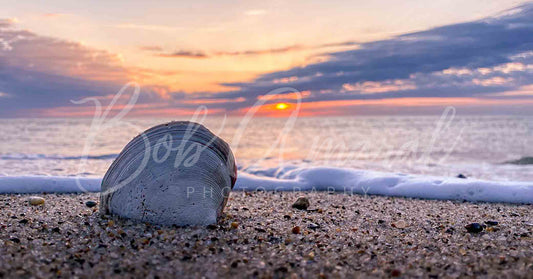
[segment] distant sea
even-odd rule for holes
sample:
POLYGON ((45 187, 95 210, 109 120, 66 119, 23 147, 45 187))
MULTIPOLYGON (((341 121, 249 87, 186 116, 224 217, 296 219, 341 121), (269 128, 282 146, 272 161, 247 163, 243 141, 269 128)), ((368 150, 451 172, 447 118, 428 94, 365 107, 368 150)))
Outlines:
MULTIPOLYGON (((533 181, 533 165, 518 165, 509 162, 533 155, 533 116, 457 116, 453 118, 449 116, 442 118, 438 116, 385 116, 315 117, 297 118, 294 123, 284 118, 252 118, 247 122, 238 117, 225 118, 208 116, 203 123, 211 130, 227 141, 232 147, 240 170, 246 172, 269 175, 268 170, 280 166, 293 165, 301 167, 312 166, 328 166, 413 174, 444 176, 456 176, 461 174, 467 177, 499 181, 533 181)), ((132 138, 149 127, 172 120, 168 119, 126 119, 116 123, 93 124, 91 119, 0 119, 0 176, 42 175, 98 177, 103 176, 115 157, 132 138)))

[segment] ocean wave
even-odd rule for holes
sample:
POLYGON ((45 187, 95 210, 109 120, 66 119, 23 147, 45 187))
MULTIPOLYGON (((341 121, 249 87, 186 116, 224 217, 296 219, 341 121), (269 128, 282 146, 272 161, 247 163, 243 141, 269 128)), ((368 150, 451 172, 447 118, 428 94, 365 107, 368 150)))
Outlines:
POLYGON ((517 160, 513 160, 504 162, 504 164, 524 165, 533 165, 533 157, 525 156, 517 160))
POLYGON ((99 155, 77 156, 67 156, 57 155, 35 154, 24 154, 18 153, 20 154, 4 154, 0 155, 0 160, 79 160, 83 159, 90 160, 108 160, 115 159, 119 154, 107 154, 99 155))
MULTIPOLYGON (((332 191, 348 194, 377 195, 446 200, 463 200, 477 202, 498 202, 528 204, 533 204, 533 182, 501 182, 459 178, 416 175, 411 175, 399 173, 390 173, 353 169, 325 167, 284 167, 275 172, 272 168, 267 171, 258 170, 247 172, 240 171, 233 191, 254 191, 258 190, 271 191, 332 191)), ((0 178, 0 193, 50 193, 83 192, 87 191, 96 192, 100 190, 101 178, 56 177, 36 176, 6 176, 0 178)))

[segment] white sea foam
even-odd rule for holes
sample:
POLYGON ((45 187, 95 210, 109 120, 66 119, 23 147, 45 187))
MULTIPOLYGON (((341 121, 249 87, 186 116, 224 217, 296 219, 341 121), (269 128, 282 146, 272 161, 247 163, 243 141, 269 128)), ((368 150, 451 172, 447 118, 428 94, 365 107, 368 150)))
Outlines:
POLYGON ((69 156, 57 155, 35 154, 13 153, 8 154, 0 154, 0 160, 109 160, 114 159, 119 155, 117 154, 92 155, 88 156, 69 156))
POLYGON ((0 176, 0 193, 7 193, 12 194, 21 193, 70 193, 93 192, 100 192, 101 178, 62 177, 54 176, 0 176))
MULTIPOLYGON (((501 182, 445 177, 400 174, 341 168, 321 167, 300 168, 289 166, 288 167, 250 172, 240 172, 234 191, 252 191, 256 190, 275 191, 334 191, 349 194, 397 196, 430 199, 517 203, 533 204, 533 182, 501 182)), ((39 176, 0 176, 0 193, 56 193, 99 192, 101 179, 94 178, 59 177, 39 176)))

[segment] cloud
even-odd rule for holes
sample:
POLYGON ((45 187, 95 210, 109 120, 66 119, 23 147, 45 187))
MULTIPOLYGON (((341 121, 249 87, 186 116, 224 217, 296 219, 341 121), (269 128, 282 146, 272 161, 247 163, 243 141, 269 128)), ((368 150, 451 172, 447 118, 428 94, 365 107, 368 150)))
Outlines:
MULTIPOLYGON (((130 69, 123 67, 121 56, 105 51, 91 48, 81 44, 35 34, 25 30, 14 29, 12 24, 4 24, 5 28, 0 28, 0 92, 2 92, 2 100, 0 104, 0 117, 25 116, 39 116, 39 110, 72 104, 69 101, 92 96, 99 97, 116 92, 130 79, 132 74, 141 76, 148 73, 134 69, 130 69)), ((0 22, 12 23, 12 20, 0 20, 0 22)), ((145 94, 142 98, 152 98, 149 94, 145 94)))
MULTIPOLYGON (((152 115, 167 112, 179 115, 193 112, 204 95, 200 94, 194 96, 180 92, 171 92, 166 85, 143 83, 143 80, 150 80, 155 77, 160 78, 176 75, 179 71, 163 71, 124 66, 120 55, 89 47, 79 43, 43 36, 24 30, 15 29, 10 21, 2 20, 8 27, 0 29, 0 117, 76 116, 91 116, 94 112, 94 105, 90 103, 83 106, 75 105, 70 101, 91 97, 95 98, 105 105, 109 104, 119 90, 127 83, 132 80, 139 82, 142 86, 142 91, 132 115, 152 115)), ((127 103, 127 98, 120 98, 114 110, 118 110, 127 103)), ((227 102, 237 103, 242 101, 242 98, 229 98, 227 102)), ((222 100, 206 100, 206 102, 221 104, 222 100)), ((220 109, 214 109, 210 112, 220 112, 220 109)))
POLYGON ((407 80, 398 80, 388 80, 379 82, 373 81, 358 82, 354 84, 347 83, 343 84, 342 88, 346 92, 357 92, 363 94, 384 93, 382 92, 399 91, 412 90, 417 88, 415 84, 411 81, 407 80))
POLYGON ((142 46, 138 48, 141 50, 146 51, 163 51, 163 48, 160 46, 142 46))
POLYGON ((280 48, 276 48, 260 50, 231 51, 220 51, 208 53, 201 51, 192 51, 180 50, 175 52, 169 53, 160 53, 156 56, 165 57, 193 58, 209 58, 223 56, 245 56, 267 54, 273 54, 286 53, 292 51, 296 51, 306 49, 305 47, 294 45, 296 46, 289 46, 280 48))
MULTIPOLYGON (((250 56, 254 55, 275 54, 282 54, 295 51, 299 51, 317 49, 332 47, 353 47, 359 45, 359 43, 352 41, 345 41, 347 42, 329 43, 312 46, 294 45, 277 48, 264 49, 254 50, 232 51, 216 51, 208 53, 201 51, 188 51, 182 50, 170 53, 160 53, 156 56, 167 57, 195 58, 208 58, 224 56, 250 56)), ((157 46, 153 46, 154 50, 162 50, 162 48, 157 46)), ((153 49, 143 49, 146 50, 151 50, 153 49)))
POLYGON ((326 61, 262 75, 252 82, 223 84, 241 88, 237 90, 219 94, 220 98, 239 97, 247 98, 249 105, 262 95, 281 85, 312 93, 304 102, 343 100, 362 100, 402 98, 420 98, 463 97, 488 98, 496 92, 510 91, 533 83, 533 4, 526 4, 504 14, 476 21, 449 25, 402 35, 390 39, 359 44, 357 49, 323 53, 328 57, 326 61))
POLYGON ((158 54, 158 56, 163 57, 170 57, 189 58, 200 58, 198 59, 204 58, 208 58, 208 55, 202 52, 197 52, 180 50, 175 52, 164 54, 158 54))
POLYGON ((15 23, 17 22, 17 19, 11 18, 7 19, 0 19, 0 28, 5 28, 10 27, 15 23))

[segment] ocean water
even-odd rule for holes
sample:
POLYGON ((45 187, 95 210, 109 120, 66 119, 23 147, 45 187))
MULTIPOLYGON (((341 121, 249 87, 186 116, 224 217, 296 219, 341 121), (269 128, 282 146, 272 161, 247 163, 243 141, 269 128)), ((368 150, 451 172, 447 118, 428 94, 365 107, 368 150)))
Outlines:
MULTIPOLYGON (((431 116, 400 116, 310 117, 294 119, 272 118, 206 117, 202 122, 211 130, 222 137, 232 146, 240 171, 265 176, 275 176, 280 167, 289 166, 307 167, 320 166, 350 168, 398 173, 454 177, 461 173, 470 178, 499 181, 533 181, 533 165, 513 165, 506 162, 533 155, 533 116, 456 116, 446 114, 431 116)), ((172 120, 190 120, 186 118, 174 119, 125 119, 116 122, 106 121, 97 124, 91 119, 0 119, 0 176, 48 175, 55 176, 102 177, 115 157, 132 138, 149 127, 172 120)))

